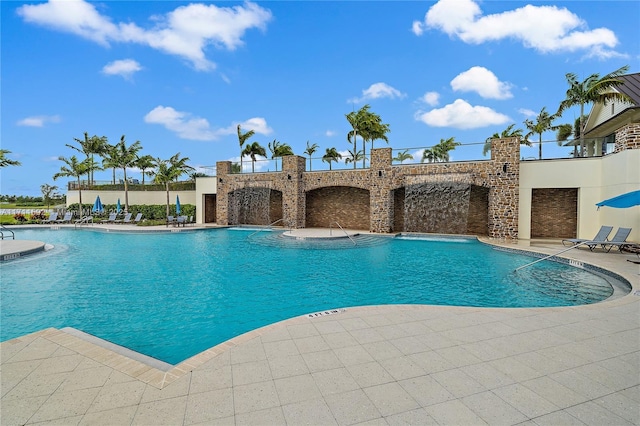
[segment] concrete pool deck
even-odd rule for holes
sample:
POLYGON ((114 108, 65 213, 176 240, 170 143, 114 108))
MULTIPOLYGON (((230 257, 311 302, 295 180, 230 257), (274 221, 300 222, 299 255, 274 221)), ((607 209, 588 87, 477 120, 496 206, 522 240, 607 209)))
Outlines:
MULTIPOLYGON (((617 299, 579 307, 498 309, 413 305, 349 308, 293 318, 245 334, 210 349, 166 371, 144 363, 61 330, 48 329, 0 344, 1 425, 50 423, 63 424, 266 424, 371 424, 512 424, 535 425, 558 424, 640 424, 640 265, 626 261, 639 259, 634 255, 573 250, 563 256, 614 271, 633 284, 632 293, 617 299)), ((556 240, 503 245, 551 254, 563 248, 556 240)))

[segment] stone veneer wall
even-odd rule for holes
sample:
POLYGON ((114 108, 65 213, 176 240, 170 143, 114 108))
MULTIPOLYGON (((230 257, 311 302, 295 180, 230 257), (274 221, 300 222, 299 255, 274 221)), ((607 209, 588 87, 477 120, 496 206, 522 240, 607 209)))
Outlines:
POLYGON ((350 187, 344 187, 330 187, 320 188, 307 192, 306 197, 306 227, 318 227, 329 228, 337 222, 344 228, 349 229, 368 229, 370 224, 370 197, 369 192, 363 189, 350 187))
POLYGON ((626 125, 617 131, 615 139, 614 152, 618 152, 629 149, 640 149, 640 123, 631 123, 626 125))
POLYGON ((391 232, 398 223, 395 217, 398 189, 404 188, 407 182, 459 180, 489 189, 488 200, 487 235, 497 238, 518 238, 519 166, 520 145, 518 138, 492 139, 491 160, 471 162, 418 164, 392 166, 392 148, 373 149, 371 153, 371 164, 369 169, 310 172, 305 172, 305 158, 298 156, 287 156, 282 159, 282 172, 241 174, 230 174, 231 162, 217 162, 218 183, 217 188, 217 222, 222 225, 228 224, 229 192, 246 187, 263 187, 282 191, 283 217, 285 224, 294 228, 305 228, 307 197, 314 189, 330 187, 345 187, 358 188, 369 191, 369 231, 374 232, 391 232))
POLYGON ((531 238, 538 238, 551 237, 554 238, 576 238, 577 220, 578 188, 544 188, 542 189, 533 189, 531 203, 531 238))

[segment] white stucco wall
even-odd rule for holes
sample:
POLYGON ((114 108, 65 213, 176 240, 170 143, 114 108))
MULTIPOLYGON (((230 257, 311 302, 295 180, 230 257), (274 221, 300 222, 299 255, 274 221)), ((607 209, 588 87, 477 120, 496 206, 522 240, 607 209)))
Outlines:
POLYGON ((595 204, 606 199, 631 191, 640 189, 640 150, 628 150, 603 157, 576 159, 567 159, 521 162, 520 167, 519 239, 531 239, 531 202, 532 188, 578 188, 578 215, 577 234, 578 238, 592 238, 602 225, 611 225, 616 229, 620 227, 630 227, 634 229, 627 240, 640 242, 640 206, 624 209, 604 207, 598 210, 595 204))
MULTIPOLYGON (((128 191, 129 205, 166 205, 166 191, 128 191)), ((102 204, 116 204, 119 198, 123 209, 125 201, 125 195, 124 191, 106 191, 102 190, 98 191, 86 190, 82 190, 82 197, 83 204, 93 204, 99 194, 102 204)), ((172 205, 176 200, 176 196, 180 196, 180 203, 196 205, 196 191, 170 191, 169 198, 172 205)), ((67 193, 67 206, 79 202, 79 196, 78 191, 69 190, 67 193)))

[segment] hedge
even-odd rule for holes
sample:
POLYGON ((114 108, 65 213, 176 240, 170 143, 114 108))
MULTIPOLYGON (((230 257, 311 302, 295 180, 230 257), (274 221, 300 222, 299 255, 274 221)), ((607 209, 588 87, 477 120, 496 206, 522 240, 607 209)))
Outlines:
MULTIPOLYGON (((166 220, 166 204, 162 205, 129 205, 129 212, 132 213, 132 217, 136 217, 137 213, 142 213, 142 218, 149 220, 166 220)), ((196 210, 195 205, 187 204, 181 204, 181 215, 190 216, 195 216, 196 210)), ((116 212, 116 204, 105 204, 102 216, 107 216, 109 212, 116 212)), ((78 211, 79 204, 75 203, 67 207, 67 210, 78 211)), ((175 204, 171 204, 169 207, 169 214, 176 216, 175 204)), ((93 206, 93 204, 83 204, 85 210, 90 210, 93 206)))

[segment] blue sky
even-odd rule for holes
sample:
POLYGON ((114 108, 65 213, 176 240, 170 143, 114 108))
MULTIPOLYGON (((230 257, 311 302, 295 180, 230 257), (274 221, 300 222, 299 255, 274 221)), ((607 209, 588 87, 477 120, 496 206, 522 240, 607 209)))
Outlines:
MULTIPOLYGON (((319 144, 318 158, 331 146, 346 154, 349 125, 344 115, 367 104, 390 125, 389 146, 413 153, 451 137, 464 144, 479 143, 513 123, 522 129, 525 118, 535 118, 543 106, 555 113, 567 90, 565 74, 571 72, 583 79, 596 72, 602 75, 629 64, 631 72, 640 72, 640 1, 587 1, 549 2, 448 0, 434 1, 317 1, 218 2, 116 1, 91 2, 58 0, 45 2, 1 1, 2 92, 1 143, 22 166, 1 169, 1 194, 40 195, 40 184, 49 183, 64 188, 67 179, 51 179, 63 164, 56 158, 76 153, 66 146, 85 133, 106 137, 114 145, 124 134, 128 144, 141 141, 143 153, 166 159, 179 151, 193 167, 213 166, 216 161, 240 159, 236 127, 257 132, 253 139, 266 147, 274 140, 291 145, 295 153, 302 155, 308 141, 319 144)), ((451 159, 482 158, 480 145, 454 150, 451 159)), ((579 111, 572 108, 557 122, 573 122, 579 111)), ((258 163, 257 170, 274 170, 273 162, 258 163)), ((111 171, 99 172, 95 179, 110 180, 111 171)), ((523 149, 522 156, 536 156, 537 148, 523 149)), ((314 170, 328 167, 318 159, 313 161, 314 170)), ((549 132, 543 139, 552 141, 556 136, 549 132)), ((140 176, 134 169, 126 174, 140 176)))

